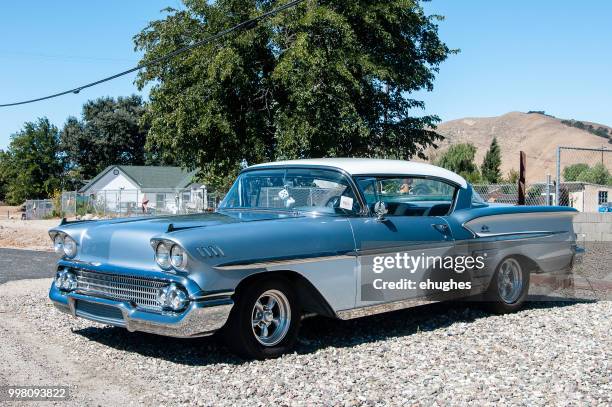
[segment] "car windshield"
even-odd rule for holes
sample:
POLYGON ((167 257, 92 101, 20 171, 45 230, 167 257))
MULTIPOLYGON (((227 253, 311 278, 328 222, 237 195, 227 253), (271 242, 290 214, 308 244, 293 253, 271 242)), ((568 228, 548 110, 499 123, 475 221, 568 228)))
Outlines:
POLYGON ((342 215, 358 213, 360 209, 359 205, 348 178, 339 172, 331 170, 306 168, 302 169, 290 168, 286 169, 265 169, 248 171, 240 175, 220 205, 219 209, 262 209, 313 212, 342 215))

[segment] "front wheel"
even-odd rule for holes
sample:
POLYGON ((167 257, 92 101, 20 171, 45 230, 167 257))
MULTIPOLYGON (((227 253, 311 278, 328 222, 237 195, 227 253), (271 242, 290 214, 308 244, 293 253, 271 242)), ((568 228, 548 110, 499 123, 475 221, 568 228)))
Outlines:
POLYGON ((275 279, 252 284, 244 288, 239 294, 225 329, 225 338, 231 350, 240 356, 250 359, 263 359, 277 357, 292 350, 297 338, 301 317, 296 295, 293 289, 285 280, 275 279))
POLYGON ((511 257, 506 257, 499 265, 492 279, 487 293, 488 307, 493 312, 502 314, 516 311, 521 308, 527 296, 529 287, 529 272, 525 271, 518 259, 511 257))

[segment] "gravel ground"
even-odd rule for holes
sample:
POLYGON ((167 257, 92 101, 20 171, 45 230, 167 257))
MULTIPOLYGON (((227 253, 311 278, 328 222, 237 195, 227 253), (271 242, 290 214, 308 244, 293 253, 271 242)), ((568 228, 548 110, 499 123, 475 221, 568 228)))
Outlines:
POLYGON ((574 267, 574 273, 594 279, 600 279, 612 281, 612 242, 595 242, 589 241, 587 242, 579 242, 579 245, 584 246, 586 252, 583 263, 574 267))
POLYGON ((15 281, 0 285, 0 331, 1 350, 0 382, 10 384, 43 384, 71 385, 73 390, 72 405, 331 405, 549 405, 610 405, 612 401, 612 303, 608 301, 588 302, 532 302, 522 311, 513 315, 493 316, 463 304, 438 304, 345 322, 316 318, 305 320, 297 352, 272 361, 244 362, 230 355, 218 338, 177 340, 136 333, 71 318, 55 310, 46 298, 49 280, 15 281))
POLYGON ((52 251, 52 244, 47 231, 60 223, 60 219, 42 220, 32 220, 24 221, 17 219, 0 219, 0 248, 10 248, 48 251, 52 251))

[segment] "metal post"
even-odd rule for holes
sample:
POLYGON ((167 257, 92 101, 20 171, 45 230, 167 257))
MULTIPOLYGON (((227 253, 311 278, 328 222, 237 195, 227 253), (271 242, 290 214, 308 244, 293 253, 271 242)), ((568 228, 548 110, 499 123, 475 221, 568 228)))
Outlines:
POLYGON ((561 167, 560 169, 561 161, 561 147, 557 147, 556 167, 557 165, 556 172, 556 189, 555 194, 556 192, 555 201, 557 206, 561 205, 560 204, 560 196, 561 174, 561 167))
POLYGON ((208 211, 209 208, 208 203, 208 191, 206 186, 204 186, 203 191, 203 211, 208 211))
POLYGON ((525 205, 526 201, 526 154, 522 151, 520 151, 519 177, 518 184, 518 205, 525 205))
POLYGON ((551 193, 551 175, 549 174, 547 174, 546 179, 546 206, 550 206, 551 204, 551 199, 550 201, 551 193))

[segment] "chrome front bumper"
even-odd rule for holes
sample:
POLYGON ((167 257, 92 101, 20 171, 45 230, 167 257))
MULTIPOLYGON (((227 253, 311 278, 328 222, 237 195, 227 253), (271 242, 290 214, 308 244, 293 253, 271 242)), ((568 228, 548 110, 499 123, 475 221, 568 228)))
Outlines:
POLYGON ((60 291, 53 282, 48 296, 54 304, 56 308, 75 317, 85 318, 97 322, 126 328, 130 332, 138 331, 173 337, 188 338, 211 335, 225 325, 233 306, 233 300, 228 296, 216 296, 215 299, 192 301, 186 310, 180 313, 173 313, 167 312, 159 313, 140 310, 127 302, 122 302, 75 293, 65 293, 60 291), (79 301, 87 303, 89 307, 97 305, 100 309, 119 310, 122 318, 111 317, 82 311, 77 307, 79 301))

